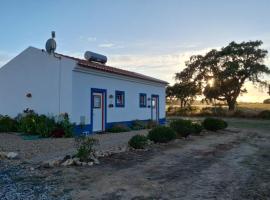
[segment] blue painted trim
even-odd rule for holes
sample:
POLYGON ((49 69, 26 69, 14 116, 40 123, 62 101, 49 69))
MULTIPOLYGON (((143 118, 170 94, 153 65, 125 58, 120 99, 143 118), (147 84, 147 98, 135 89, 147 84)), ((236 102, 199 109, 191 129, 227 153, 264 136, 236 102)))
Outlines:
POLYGON ((88 124, 86 125, 76 125, 73 130, 73 132, 76 133, 74 134, 78 136, 81 135, 87 135, 92 133, 92 124, 88 124))
POLYGON ((125 107, 125 92, 123 91, 116 90, 115 93, 115 107, 125 107), (123 95, 123 104, 117 104, 117 95, 123 95))
MULTIPOLYGON (((131 127, 133 122, 135 121, 133 120, 129 121, 125 121, 115 122, 111 122, 107 123, 107 129, 112 127, 112 126, 116 124, 120 124, 127 125, 125 126, 131 127)), ((166 123, 166 118, 162 118, 161 120, 160 118, 158 123, 161 125, 165 125, 166 123)), ((146 120, 138 120, 140 121, 147 122, 152 119, 148 119, 146 120)))
MULTIPOLYGON (((87 124, 82 127, 81 125, 76 125, 74 129, 75 135, 82 135, 93 134, 92 130, 92 126, 91 124, 87 124)), ((106 124, 106 129, 111 128, 111 127, 116 124, 120 124, 127 125, 125 126, 131 127, 132 124, 134 120, 130 121, 126 121, 114 122, 110 122, 106 124)), ((159 124, 161 125, 165 125, 166 123, 166 118, 161 118, 163 119, 159 119, 159 124)), ((149 120, 139 120, 142 121, 146 122, 152 119, 147 119, 149 120)))
POLYGON ((104 125, 104 129, 103 131, 107 130, 106 129, 107 119, 107 91, 106 89, 92 88, 91 89, 91 133, 93 133, 93 109, 94 105, 93 98, 93 93, 102 93, 104 96, 104 122, 103 121, 104 125))
POLYGON ((145 93, 139 93, 139 104, 140 108, 146 108, 147 106, 147 94, 145 93), (140 100, 142 95, 143 96, 145 97, 145 105, 142 105, 140 100))
POLYGON ((152 99, 155 97, 158 98, 158 101, 156 107, 157 105, 157 118, 159 121, 159 109, 160 111, 159 105, 159 95, 153 94, 151 95, 151 118, 153 121, 153 104, 152 103, 153 103, 152 99))

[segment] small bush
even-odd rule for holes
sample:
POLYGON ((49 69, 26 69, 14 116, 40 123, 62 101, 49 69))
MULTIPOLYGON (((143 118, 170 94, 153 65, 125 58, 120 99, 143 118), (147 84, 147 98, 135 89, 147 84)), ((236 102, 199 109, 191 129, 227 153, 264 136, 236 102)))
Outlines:
POLYGON ((193 130, 192 134, 197 135, 198 135, 202 132, 203 128, 203 126, 201 124, 197 123, 193 123, 192 126, 193 126, 193 130))
POLYGON ((38 134, 37 129, 38 115, 34 113, 28 113, 30 114, 25 114, 21 115, 21 116, 18 122, 18 130, 21 132, 31 134, 38 134))
POLYGON ((149 129, 150 129, 154 128, 158 126, 158 123, 156 121, 152 120, 148 120, 146 124, 146 128, 149 129))
POLYGON ((7 116, 0 116, 0 132, 16 132, 17 130, 17 124, 16 120, 13 119, 7 116))
POLYGON ((128 145, 135 149, 144 149, 147 144, 147 140, 148 140, 146 136, 140 135, 136 135, 134 136, 130 139, 128 144, 130 144, 128 145))
POLYGON ((130 128, 123 124, 114 124, 111 128, 107 129, 107 132, 115 133, 126 132, 130 131, 130 128))
POLYGON ((134 120, 133 122, 132 120, 131 129, 134 130, 141 130, 146 128, 146 123, 143 121, 138 120, 134 120))
POLYGON ((263 110, 265 111, 261 111, 258 115, 259 118, 268 119, 270 119, 270 110, 263 110))
POLYGON ((55 118, 50 118, 44 115, 39 115, 41 116, 37 117, 36 127, 35 128, 35 132, 43 137, 48 137, 52 136, 52 132, 54 131, 56 125, 54 119, 55 118))
POLYGON ((156 143, 165 143, 175 139, 176 138, 176 134, 175 134, 174 130, 169 127, 162 126, 158 126, 149 131, 148 136, 148 138, 152 141, 156 143))
POLYGON ((177 120, 175 120, 170 123, 170 127, 176 132, 179 137, 187 137, 188 135, 193 133, 194 132, 194 128, 191 120, 187 120, 179 119, 177 120))
POLYGON ((95 152, 95 146, 99 145, 98 144, 98 140, 95 139, 90 137, 89 137, 82 136, 75 139, 76 143, 77 151, 76 156, 81 160, 79 161, 85 162, 89 161, 94 154, 95 152))
POLYGON ((71 137, 73 136, 73 132, 74 128, 75 125, 70 122, 69 117, 67 113, 62 113, 64 114, 59 115, 57 124, 58 130, 61 130, 61 128, 64 132, 64 137, 71 137))
POLYGON ((211 131, 215 131, 219 130, 224 129, 228 126, 227 122, 223 121, 225 120, 214 118, 206 118, 203 122, 203 124, 204 128, 211 131))

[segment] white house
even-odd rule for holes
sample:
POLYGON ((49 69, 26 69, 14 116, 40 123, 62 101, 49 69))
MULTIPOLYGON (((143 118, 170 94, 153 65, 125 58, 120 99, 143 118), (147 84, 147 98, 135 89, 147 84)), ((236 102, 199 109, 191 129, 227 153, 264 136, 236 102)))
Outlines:
POLYGON ((122 123, 129 124, 134 120, 155 120, 161 124, 165 122, 165 88, 167 82, 137 73, 132 72, 108 66, 104 64, 76 58, 56 53, 49 53, 45 50, 29 47, 1 68, 0 69, 0 114, 14 117, 19 113, 28 108, 32 109, 39 114, 48 114, 57 115, 61 113, 68 113, 72 122, 85 125, 84 131, 91 133, 94 132, 102 131, 116 123, 122 123))

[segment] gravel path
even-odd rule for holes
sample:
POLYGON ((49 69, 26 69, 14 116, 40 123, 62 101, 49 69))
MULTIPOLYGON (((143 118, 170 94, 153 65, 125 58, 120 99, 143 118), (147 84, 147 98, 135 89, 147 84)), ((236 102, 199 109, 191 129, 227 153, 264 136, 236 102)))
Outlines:
MULTIPOLYGON (((0 133, 0 151, 5 151, 9 152, 11 151, 19 153, 20 160, 21 160, 33 163, 37 163, 42 161, 47 160, 53 159, 57 157, 63 157, 68 154, 72 155, 76 152, 75 145, 75 140, 72 138, 45 138, 33 140, 23 140, 22 137, 17 134, 8 134, 0 133)), ((99 134, 97 134, 90 136, 99 140, 99 146, 97 146, 97 152, 118 152, 125 151, 127 147, 127 143, 129 139, 133 136, 137 134, 147 134, 148 130, 142 130, 138 131, 134 131, 123 133, 99 134)))

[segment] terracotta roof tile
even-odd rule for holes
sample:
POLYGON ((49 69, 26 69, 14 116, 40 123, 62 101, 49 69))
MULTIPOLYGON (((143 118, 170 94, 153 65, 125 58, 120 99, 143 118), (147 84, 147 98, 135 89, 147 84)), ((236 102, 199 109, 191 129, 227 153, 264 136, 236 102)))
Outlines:
POLYGON ((83 67, 96 70, 102 71, 115 74, 131 77, 149 81, 158 83, 167 84, 168 84, 168 82, 158 79, 148 76, 138 73, 133 72, 126 70, 121 69, 113 67, 98 63, 85 60, 57 53, 57 55, 61 56, 77 61, 79 66, 83 67))

